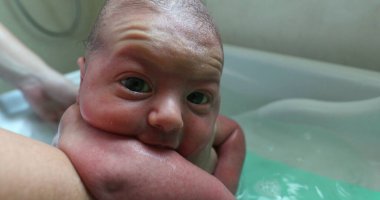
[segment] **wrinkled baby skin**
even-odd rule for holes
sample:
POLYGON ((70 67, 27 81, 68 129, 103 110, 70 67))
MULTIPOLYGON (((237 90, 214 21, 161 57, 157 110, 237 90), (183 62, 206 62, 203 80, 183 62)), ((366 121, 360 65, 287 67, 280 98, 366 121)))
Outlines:
POLYGON ((222 71, 223 54, 220 45, 215 37, 199 35, 193 31, 193 27, 184 26, 169 14, 140 14, 136 13, 127 19, 106 27, 110 30, 101 32, 105 45, 80 63, 82 81, 80 86, 79 99, 80 112, 86 122, 97 128, 113 133, 134 137, 143 143, 148 145, 176 150, 180 154, 211 173, 215 164, 209 162, 217 159, 210 159, 215 133, 214 129, 220 103, 219 84, 222 71))
POLYGON ((233 199, 232 193, 236 192, 245 153, 244 137, 240 128, 236 123, 229 119, 218 115, 220 102, 219 86, 223 63, 223 54, 220 42, 212 30, 202 27, 197 20, 181 14, 169 12, 150 12, 128 10, 128 15, 105 24, 99 32, 102 46, 78 61, 81 72, 81 82, 77 105, 66 113, 61 124, 61 136, 58 146, 69 156, 89 191, 98 199, 123 199, 139 192, 143 195, 161 194, 162 199, 233 199), (147 182, 152 183, 145 187, 147 182))
POLYGON ((60 125, 60 140, 58 146, 61 149, 67 154, 74 165, 86 187, 94 199, 105 200, 122 200, 126 199, 130 200, 153 199, 176 200, 191 200, 195 199, 204 200, 214 199, 223 200, 230 200, 234 199, 232 193, 217 179, 203 170, 190 163, 176 152, 168 149, 159 148, 144 144, 134 138, 106 132, 91 126, 82 119, 77 105, 73 105, 63 115, 60 125))

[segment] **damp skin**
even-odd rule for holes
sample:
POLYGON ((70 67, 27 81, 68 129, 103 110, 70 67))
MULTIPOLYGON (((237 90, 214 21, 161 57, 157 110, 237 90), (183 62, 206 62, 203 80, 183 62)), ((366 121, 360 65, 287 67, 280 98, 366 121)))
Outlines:
MULTIPOLYGON (((179 176, 193 181, 187 184, 200 184, 209 183, 211 189, 208 195, 216 194, 213 190, 228 190, 232 194, 236 192, 245 152, 244 138, 242 131, 237 123, 219 114, 220 96, 219 87, 223 63, 223 52, 217 38, 211 31, 200 34, 194 30, 196 23, 167 13, 133 13, 128 19, 108 23, 102 31, 103 47, 78 60, 81 73, 81 81, 78 102, 65 115, 61 128, 61 139, 58 146, 69 155, 89 190, 97 195, 123 193, 126 185, 135 183, 123 180, 133 177, 137 184, 147 176, 153 174, 151 178, 160 182, 167 179, 164 175, 168 173, 174 177, 179 176), (152 170, 149 166, 168 166, 164 168, 157 167, 152 170), (111 182, 112 188, 103 188, 111 182), (144 162, 150 163, 138 168, 144 162), (69 133, 73 130, 81 134, 69 133), (97 166, 93 170, 88 166, 97 166), (135 170, 129 171, 128 166, 135 170), (140 174, 137 178, 135 173, 140 174), (190 169, 190 173, 185 172, 190 169)), ((180 194, 179 191, 169 187, 166 192, 180 194)))

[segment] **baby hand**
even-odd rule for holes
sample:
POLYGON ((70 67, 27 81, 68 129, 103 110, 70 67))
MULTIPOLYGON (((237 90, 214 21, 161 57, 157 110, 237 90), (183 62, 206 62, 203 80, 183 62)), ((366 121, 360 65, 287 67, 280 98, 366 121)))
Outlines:
POLYGON ((245 141, 243 131, 237 122, 223 116, 219 116, 217 120, 217 131, 215 136, 215 140, 213 145, 218 155, 218 162, 214 174, 217 178, 225 184, 227 188, 229 188, 232 193, 236 192, 238 185, 240 176, 242 169, 245 156, 245 141))

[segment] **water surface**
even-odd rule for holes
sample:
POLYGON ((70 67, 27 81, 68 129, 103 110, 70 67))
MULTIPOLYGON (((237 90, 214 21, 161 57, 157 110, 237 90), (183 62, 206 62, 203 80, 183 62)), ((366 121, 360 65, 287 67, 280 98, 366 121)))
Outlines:
POLYGON ((260 118, 253 113, 249 113, 234 117, 242 126, 245 131, 248 151, 238 192, 238 199, 243 200, 345 200, 380 200, 380 163, 351 143, 349 139, 345 139, 341 134, 327 128, 311 125, 286 123, 260 118))

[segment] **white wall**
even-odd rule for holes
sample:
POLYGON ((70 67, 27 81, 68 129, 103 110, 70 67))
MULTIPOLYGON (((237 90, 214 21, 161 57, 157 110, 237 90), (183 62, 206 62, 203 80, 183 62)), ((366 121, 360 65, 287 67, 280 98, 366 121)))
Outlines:
POLYGON ((219 28, 224 42, 232 44, 268 51, 304 57, 308 58, 380 71, 380 0, 205 0, 219 28))

